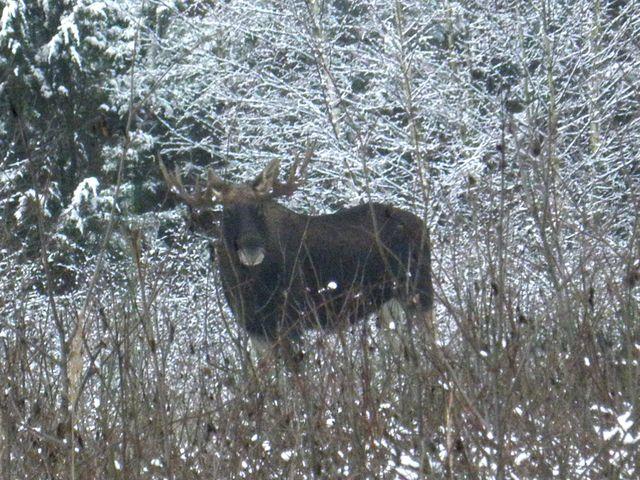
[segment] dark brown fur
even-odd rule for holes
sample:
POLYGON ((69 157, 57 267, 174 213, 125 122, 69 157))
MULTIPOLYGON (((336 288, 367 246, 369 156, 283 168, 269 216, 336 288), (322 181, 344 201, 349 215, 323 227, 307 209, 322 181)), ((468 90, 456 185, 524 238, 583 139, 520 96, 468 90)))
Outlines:
MULTIPOLYGON (((252 184, 228 184, 210 174, 209 185, 213 185, 208 194, 223 205, 220 240, 216 250, 225 296, 235 316, 252 337, 271 342, 285 341, 297 338, 305 328, 330 328, 351 323, 377 310, 387 301, 396 298, 410 310, 427 314, 433 307, 429 240, 426 226, 416 215, 388 205, 371 203, 345 209, 329 215, 311 216, 296 213, 273 200, 276 191, 284 185, 275 183, 279 166, 272 163, 252 184)), ((177 182, 169 177, 168 181, 188 203, 196 205, 201 201, 185 193, 179 178, 177 182)))

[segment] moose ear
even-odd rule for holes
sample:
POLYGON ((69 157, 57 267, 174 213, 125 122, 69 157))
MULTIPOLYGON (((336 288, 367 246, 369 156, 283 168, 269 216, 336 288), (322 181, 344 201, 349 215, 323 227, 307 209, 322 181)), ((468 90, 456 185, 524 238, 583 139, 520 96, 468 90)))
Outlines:
POLYGON ((260 196, 267 196, 272 192, 273 186, 278 176, 280 167, 280 159, 274 159, 269 164, 255 179, 252 184, 254 191, 260 196))

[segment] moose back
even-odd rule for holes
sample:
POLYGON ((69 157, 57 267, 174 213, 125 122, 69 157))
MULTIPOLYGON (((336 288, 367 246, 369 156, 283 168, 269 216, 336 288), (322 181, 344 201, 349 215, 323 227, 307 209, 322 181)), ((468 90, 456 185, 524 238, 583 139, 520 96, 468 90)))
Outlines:
POLYGON ((177 170, 172 175, 160 161, 160 168, 170 189, 194 209, 203 210, 222 204, 221 237, 216 250, 225 296, 235 317, 254 339, 276 343, 296 339, 307 328, 330 328, 351 323, 377 310, 385 303, 393 299, 399 300, 411 318, 430 319, 433 303, 429 238, 425 224, 414 214, 385 204, 368 203, 326 215, 311 216, 297 213, 276 202, 275 198, 291 195, 299 185, 309 159, 307 155, 304 162, 294 162, 284 183, 278 180, 279 162, 274 160, 253 182, 236 184, 223 181, 210 170, 205 184, 186 189, 177 170))

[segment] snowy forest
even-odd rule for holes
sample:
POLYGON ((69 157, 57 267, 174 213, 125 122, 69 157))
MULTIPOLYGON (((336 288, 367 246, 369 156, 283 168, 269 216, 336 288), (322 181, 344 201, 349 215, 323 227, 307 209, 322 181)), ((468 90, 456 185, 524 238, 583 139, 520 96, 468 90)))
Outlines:
POLYGON ((640 475, 640 4, 637 0, 288 0, 0 0, 0 479, 637 479, 640 475), (228 308, 212 248, 215 229, 194 228, 194 216, 162 179, 158 158, 179 171, 190 186, 210 168, 229 182, 250 181, 275 158, 286 168, 312 150, 306 179, 293 196, 279 201, 296 212, 321 215, 373 200, 393 205, 422 217, 430 232, 436 322, 430 331, 409 331, 402 321, 383 322, 378 314, 335 331, 308 330, 302 339, 303 371, 292 371, 276 356, 260 357, 228 308))

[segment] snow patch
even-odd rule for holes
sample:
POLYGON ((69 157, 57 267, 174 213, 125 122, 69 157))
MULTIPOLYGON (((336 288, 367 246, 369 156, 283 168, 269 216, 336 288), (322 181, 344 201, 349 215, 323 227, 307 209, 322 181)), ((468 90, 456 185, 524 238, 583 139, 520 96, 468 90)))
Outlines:
POLYGON ((88 177, 79 183, 74 192, 71 202, 64 213, 71 222, 75 224, 76 228, 83 234, 85 225, 85 215, 82 213, 88 208, 90 212, 94 212, 98 206, 99 197, 98 193, 99 181, 94 177, 88 177))
POLYGON ((291 458, 293 454, 293 451, 291 450, 285 450, 287 451, 283 451, 280 456, 283 461, 288 462, 291 458))
POLYGON ((520 465, 526 460, 530 457, 530 454, 526 452, 521 452, 515 457, 514 462, 515 464, 519 466, 520 465))
POLYGON ((14 0, 9 0, 5 5, 2 12, 2 16, 0 18, 0 41, 9 34, 14 31, 10 24, 11 20, 16 17, 18 10, 18 3, 14 0))
POLYGON ((94 2, 86 7, 87 11, 91 13, 94 16, 99 16, 104 18, 108 17, 105 11, 107 7, 105 2, 94 2))
POLYGON ((29 202, 35 200, 37 197, 36 193, 34 189, 30 189, 21 194, 18 201, 18 206, 15 212, 14 211, 14 216, 18 222, 21 222, 25 215, 29 206, 29 202))

